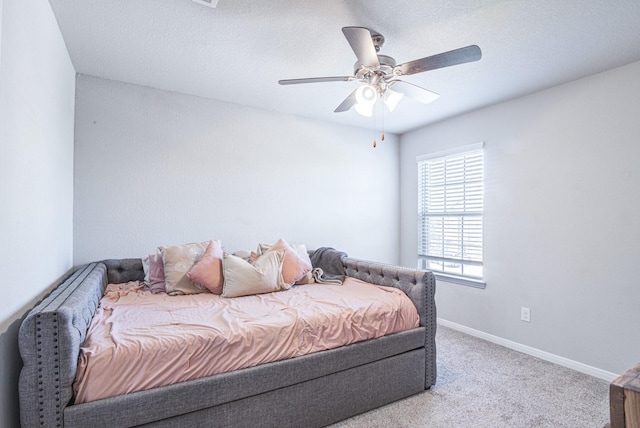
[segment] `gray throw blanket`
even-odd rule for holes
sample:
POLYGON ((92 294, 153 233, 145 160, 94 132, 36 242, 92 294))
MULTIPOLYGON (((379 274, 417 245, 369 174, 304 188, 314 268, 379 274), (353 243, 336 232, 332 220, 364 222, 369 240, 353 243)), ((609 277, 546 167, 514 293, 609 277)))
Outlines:
POLYGON ((321 247, 309 256, 312 263, 314 279, 319 283, 325 283, 342 284, 345 277, 345 273, 342 259, 348 256, 347 253, 336 250, 330 247, 321 247))

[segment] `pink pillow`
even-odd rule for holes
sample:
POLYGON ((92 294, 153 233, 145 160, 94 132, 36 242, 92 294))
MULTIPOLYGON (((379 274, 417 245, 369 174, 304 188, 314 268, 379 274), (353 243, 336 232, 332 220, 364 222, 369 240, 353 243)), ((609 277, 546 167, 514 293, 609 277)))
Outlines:
POLYGON ((223 250, 218 241, 212 240, 208 245, 200 260, 195 264, 187 274, 188 278, 195 283, 200 285, 211 291, 211 293, 220 295, 223 290, 223 283, 224 283, 222 267, 223 250))
POLYGON ((151 292, 155 294, 162 292, 166 292, 165 278, 164 273, 164 265, 162 255, 160 252, 153 254, 149 254, 149 287, 151 292))
MULTIPOLYGON (((282 274, 284 281, 289 287, 299 280, 309 272, 311 271, 312 267, 309 263, 300 256, 292 246, 282 239, 280 239, 265 253, 263 255, 273 251, 285 250, 285 255, 282 270, 282 274)), ((253 253, 252 255, 252 262, 253 260, 253 253)))

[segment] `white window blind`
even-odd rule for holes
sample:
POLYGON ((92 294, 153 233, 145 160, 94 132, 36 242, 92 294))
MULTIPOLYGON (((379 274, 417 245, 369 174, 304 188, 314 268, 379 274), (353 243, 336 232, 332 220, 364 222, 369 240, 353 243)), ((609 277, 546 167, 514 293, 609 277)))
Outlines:
POLYGON ((418 165, 419 193, 418 197, 419 223, 419 243, 418 254, 423 267, 427 269, 456 277, 479 279, 483 278, 483 155, 482 142, 460 149, 463 151, 448 152, 418 157, 418 165))

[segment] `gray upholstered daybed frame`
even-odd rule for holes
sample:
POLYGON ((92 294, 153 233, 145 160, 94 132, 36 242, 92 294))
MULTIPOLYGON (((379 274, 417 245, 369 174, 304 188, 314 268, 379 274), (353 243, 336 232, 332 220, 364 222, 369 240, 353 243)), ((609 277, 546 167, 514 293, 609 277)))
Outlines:
POLYGON ((19 346, 24 363, 19 384, 22 427, 111 427, 145 425, 163 427, 251 427, 324 426, 420 392, 435 384, 436 376, 435 335, 436 330, 435 281, 433 273, 379 264, 347 257, 342 260, 346 275, 379 285, 396 287, 403 290, 415 304, 420 316, 420 327, 415 329, 308 355, 167 386, 77 405, 73 404, 72 385, 75 376, 80 346, 107 283, 117 283, 143 279, 141 259, 111 260, 89 264, 79 268, 28 314, 20 329, 19 346))

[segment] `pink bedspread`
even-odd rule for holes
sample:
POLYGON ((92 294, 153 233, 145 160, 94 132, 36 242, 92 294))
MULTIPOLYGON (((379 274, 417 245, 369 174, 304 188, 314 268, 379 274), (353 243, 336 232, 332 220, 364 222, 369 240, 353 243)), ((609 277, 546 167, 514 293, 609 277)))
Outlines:
POLYGON ((343 285, 313 284, 298 286, 286 291, 235 298, 224 298, 211 294, 176 296, 149 293, 139 282, 109 285, 90 326, 87 337, 81 349, 74 389, 76 404, 161 386, 324 350, 417 327, 420 320, 414 305, 402 291, 388 287, 380 287, 347 277, 343 285))

